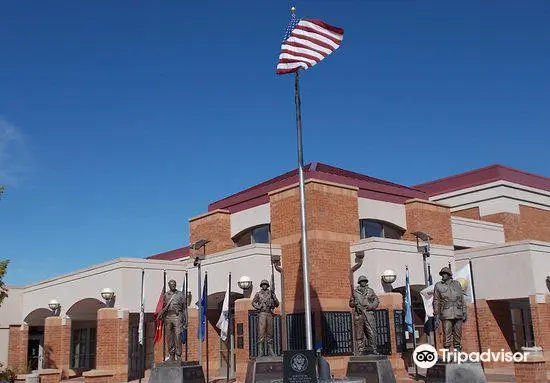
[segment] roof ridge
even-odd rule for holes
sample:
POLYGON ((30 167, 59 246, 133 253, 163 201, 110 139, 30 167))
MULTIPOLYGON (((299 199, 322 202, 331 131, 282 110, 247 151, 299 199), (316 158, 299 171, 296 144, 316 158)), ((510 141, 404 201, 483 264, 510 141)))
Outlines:
POLYGON ((489 169, 494 168, 498 169, 498 168, 503 166, 499 164, 494 164, 492 165, 487 166, 480 168, 474 169, 440 178, 430 181, 425 182, 420 184, 414 185, 415 188, 427 185, 432 185, 437 183, 442 182, 464 176, 481 172, 489 169))

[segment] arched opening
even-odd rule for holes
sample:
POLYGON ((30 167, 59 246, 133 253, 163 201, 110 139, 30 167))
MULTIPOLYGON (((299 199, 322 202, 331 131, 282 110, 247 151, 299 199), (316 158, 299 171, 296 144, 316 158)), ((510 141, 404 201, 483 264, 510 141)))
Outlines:
POLYGON ((270 243, 270 224, 264 224, 245 229, 233 237, 233 241, 236 247, 240 247, 245 246, 252 244, 259 243, 270 243))
POLYGON ((386 221, 377 220, 373 219, 361 219, 359 223, 360 229, 360 238, 362 239, 371 237, 375 237, 395 239, 402 239, 403 236, 406 230, 396 225, 386 221))
POLYGON ((44 356, 44 327, 46 318, 53 315, 51 310, 44 308, 38 308, 29 313, 25 318, 24 321, 29 327, 27 359, 27 366, 32 370, 42 369, 42 367, 44 356))
POLYGON ((106 304, 95 298, 85 298, 75 303, 67 310, 67 314, 71 319, 71 337, 70 358, 69 367, 74 370, 77 375, 81 375, 81 373, 95 368, 96 362, 97 315, 97 311, 101 308, 106 307, 106 304))

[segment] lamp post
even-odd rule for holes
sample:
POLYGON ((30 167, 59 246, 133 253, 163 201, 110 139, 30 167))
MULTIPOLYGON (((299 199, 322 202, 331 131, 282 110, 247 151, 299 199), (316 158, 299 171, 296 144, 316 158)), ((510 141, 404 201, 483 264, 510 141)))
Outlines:
MULTIPOLYGON (((197 267, 198 275, 198 304, 200 309, 201 297, 202 299, 201 280, 201 261, 205 259, 205 248, 206 244, 210 242, 209 240, 201 239, 190 245, 190 249, 195 250, 203 249, 203 254, 196 256, 194 262, 194 266, 197 267)), ((199 340, 198 345, 199 364, 202 365, 202 341, 199 340)), ((200 319, 200 314, 199 317, 200 319)))
POLYGON ((48 304, 48 306, 53 313, 54 316, 58 316, 60 311, 60 304, 56 299, 52 299, 48 304))
POLYGON ((390 270, 392 269, 388 269, 384 271, 383 271, 381 275, 381 278, 384 283, 391 284, 395 282, 397 276, 395 272, 396 271, 390 270))
POLYGON ((251 278, 247 276, 244 276, 240 277, 237 283, 239 287, 243 290, 243 296, 248 299, 251 295, 252 287, 252 283, 253 285, 251 278))
POLYGON ((115 296, 114 290, 111 288, 107 288, 109 287, 102 289, 101 294, 102 298, 106 301, 106 306, 111 308, 114 302, 113 300, 115 296))
POLYGON ((423 257, 423 265, 424 273, 425 287, 428 287, 429 282, 429 278, 427 264, 427 259, 430 255, 430 240, 433 239, 429 234, 421 231, 417 231, 412 233, 416 238, 417 246, 417 251, 421 253, 423 257))

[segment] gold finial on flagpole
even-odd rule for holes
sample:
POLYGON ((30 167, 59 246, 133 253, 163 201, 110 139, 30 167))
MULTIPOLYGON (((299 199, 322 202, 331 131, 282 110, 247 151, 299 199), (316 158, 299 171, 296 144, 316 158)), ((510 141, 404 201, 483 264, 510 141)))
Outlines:
POLYGON ((292 14, 295 14, 296 12, 296 7, 294 6, 292 6, 290 10, 292 14))

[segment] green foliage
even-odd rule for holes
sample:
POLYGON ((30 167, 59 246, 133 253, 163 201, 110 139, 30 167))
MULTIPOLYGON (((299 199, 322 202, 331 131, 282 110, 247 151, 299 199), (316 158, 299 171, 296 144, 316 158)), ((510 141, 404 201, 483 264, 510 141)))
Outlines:
POLYGON ((0 304, 1 306, 3 300, 8 296, 7 291, 8 293, 8 290, 5 286, 5 284, 3 280, 7 271, 8 263, 9 265, 9 260, 0 260, 0 304))
POLYGON ((8 368, 4 368, 1 362, 0 365, 0 383, 8 382, 11 383, 15 381, 16 376, 14 372, 8 368))

